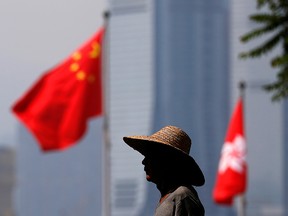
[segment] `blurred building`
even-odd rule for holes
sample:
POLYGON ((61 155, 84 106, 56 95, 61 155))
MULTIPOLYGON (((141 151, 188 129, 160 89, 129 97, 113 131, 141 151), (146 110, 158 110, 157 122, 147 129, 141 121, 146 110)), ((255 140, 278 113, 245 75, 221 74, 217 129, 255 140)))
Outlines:
MULTIPOLYGON (((269 64, 269 56, 256 60, 243 61, 238 58, 240 52, 257 45, 259 41, 244 45, 240 43, 239 37, 255 27, 248 18, 256 9, 256 2, 247 1, 227 1, 223 0, 213 1, 182 0, 178 1, 166 0, 153 1, 145 0, 138 1, 110 1, 112 12, 109 29, 111 33, 110 44, 111 57, 110 68, 111 77, 117 77, 117 81, 122 80, 121 84, 115 92, 119 91, 124 85, 127 90, 123 93, 129 95, 128 100, 137 80, 126 79, 130 75, 136 76, 141 70, 146 78, 141 81, 144 91, 152 96, 152 112, 151 133, 168 124, 172 124, 182 127, 191 135, 193 142, 192 153, 204 171, 207 180, 204 188, 197 188, 206 209, 206 215, 235 215, 236 208, 222 207, 214 204, 211 197, 212 190, 214 183, 221 149, 224 139, 229 117, 239 95, 238 83, 243 80, 247 84, 245 100, 246 133, 248 146, 249 178, 247 195, 247 215, 285 215, 284 202, 286 196, 283 190, 287 188, 284 169, 287 161, 285 154, 285 124, 283 120, 285 116, 285 110, 282 103, 272 103, 270 95, 263 91, 261 85, 274 81, 275 75, 269 64), (151 69, 153 74, 152 85, 147 84, 147 77, 151 78, 151 69), (149 93, 153 86, 153 94, 149 93), (153 67, 148 67, 151 62, 153 67)), ((144 183, 138 180, 134 191, 138 197, 147 197, 142 209, 137 215, 152 215, 159 195, 153 185, 144 183)), ((136 132, 131 125, 136 124, 126 120, 132 113, 118 112, 117 115, 121 122, 121 126, 130 127, 122 129, 124 134, 136 132)), ((126 109, 135 113, 141 112, 132 98, 126 109)), ((118 157, 116 152, 112 157, 112 163, 118 163, 120 159, 128 161, 123 155, 118 157)), ((127 212, 136 206, 127 204, 127 206, 122 206, 127 212)), ((118 173, 124 174, 125 168, 117 167, 118 173)), ((145 104, 150 109, 150 99, 145 104)), ((133 168, 138 168, 139 158, 133 168)), ((130 153, 128 149, 125 155, 130 158, 130 153)), ((118 97, 119 101, 125 97, 118 97)), ((145 134, 147 128, 141 132, 145 134)), ((111 144, 116 146, 118 142, 111 144)))
POLYGON ((2 146, 4 147, 0 147, 0 215, 3 216, 12 216, 14 215, 13 194, 15 183, 15 150, 9 147, 2 146))
MULTIPOLYGON (((242 1, 174 0, 110 0, 111 16, 108 23, 107 34, 108 47, 106 67, 109 72, 106 76, 106 104, 108 108, 109 131, 111 148, 111 216, 152 216, 160 195, 153 184, 146 182, 141 161, 143 157, 125 145, 122 140, 123 135, 150 134, 168 124, 182 127, 192 138, 193 143, 191 153, 203 170, 206 177, 205 187, 196 188, 206 210, 206 215, 221 216, 235 215, 235 208, 223 207, 214 204, 211 197, 217 170, 220 153, 231 112, 238 97, 238 82, 244 79, 247 83, 245 105, 247 140, 248 146, 249 180, 247 196, 247 215, 256 216, 284 216, 284 200, 285 176, 283 172, 286 159, 283 151, 286 138, 283 127, 286 125, 283 104, 272 104, 269 95, 261 90, 261 84, 274 79, 266 59, 244 62, 238 59, 238 53, 243 49, 238 37, 253 27, 247 17, 254 7, 249 0, 242 1)), ((81 215, 85 216, 100 215, 103 208, 102 192, 103 154, 102 120, 96 120, 91 126, 87 137, 75 147, 67 151, 45 155, 40 152, 34 140, 22 126, 20 130, 17 191, 17 216, 48 216, 81 215)))
POLYGON ((153 10, 154 6, 151 0, 131 1, 116 1, 111 1, 111 17, 109 21, 108 31, 109 51, 109 82, 109 94, 107 97, 109 101, 109 115, 111 143, 111 213, 115 216, 121 216, 152 215, 155 207, 153 200, 156 199, 148 195, 148 187, 141 162, 143 157, 131 149, 123 142, 122 137, 126 135, 141 134, 149 134, 152 130, 155 93, 154 89, 155 77, 153 66, 154 57, 153 36, 154 31, 153 26, 153 10), (152 205, 148 214, 142 213, 148 200, 152 205))
POLYGON ((284 209, 286 205, 285 196, 287 200, 287 193, 284 192, 285 186, 287 189, 287 177, 284 171, 287 164, 287 150, 285 151, 287 144, 286 136, 287 132, 284 119, 287 114, 287 107, 285 108, 283 101, 271 103, 271 95, 262 90, 262 85, 275 81, 277 70, 273 70, 270 65, 270 59, 274 56, 281 52, 280 47, 276 50, 277 53, 271 53, 258 59, 248 60, 240 60, 238 56, 240 52, 245 51, 257 46, 266 40, 267 36, 256 40, 246 44, 240 43, 239 38, 244 34, 259 26, 251 22, 248 17, 252 14, 256 12, 256 1, 245 0, 241 1, 235 0, 231 2, 230 35, 230 39, 231 47, 230 51, 231 67, 231 80, 232 104, 237 98, 237 87, 239 80, 245 80, 247 85, 245 97, 245 107, 246 133, 248 149, 249 182, 246 196, 247 202, 247 215, 254 215, 280 216, 288 214, 284 209))
POLYGON ((102 119, 97 118, 90 123, 88 132, 84 139, 76 146, 66 151, 43 153, 40 149, 34 138, 22 125, 18 129, 19 134, 17 148, 17 178, 15 192, 15 214, 18 216, 80 216, 101 215, 102 206, 102 197, 101 199, 102 190, 102 119))
POLYGON ((228 118, 230 97, 229 90, 230 73, 229 68, 229 46, 227 42, 229 38, 229 8, 226 1, 215 1, 217 2, 183 0, 179 1, 162 0, 156 1, 142 0, 140 1, 110 1, 112 15, 109 24, 110 57, 111 97, 111 126, 121 132, 112 144, 112 173, 114 184, 112 184, 112 215, 135 215, 144 216, 153 215, 159 195, 153 184, 146 183, 141 162, 142 156, 130 149, 121 146, 122 135, 149 134, 168 124, 179 126, 191 135, 193 142, 192 153, 202 168, 206 176, 206 186, 197 189, 206 208, 207 215, 222 215, 229 214, 232 210, 219 208, 212 202, 211 193, 216 173, 220 149, 222 144, 228 118), (122 185, 122 190, 128 189, 121 198, 118 194, 118 185, 122 185), (126 182, 124 186, 117 182, 119 177, 119 182, 126 182), (127 172, 132 180, 127 179, 127 172), (118 206, 117 202, 123 204, 118 206))

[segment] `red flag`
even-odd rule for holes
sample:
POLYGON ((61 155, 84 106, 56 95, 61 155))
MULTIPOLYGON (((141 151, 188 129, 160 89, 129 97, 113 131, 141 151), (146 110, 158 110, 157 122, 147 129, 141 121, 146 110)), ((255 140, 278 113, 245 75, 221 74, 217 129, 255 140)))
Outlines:
POLYGON ((101 28, 92 38, 70 56, 63 62, 43 75, 22 98, 16 102, 12 109, 14 113, 30 130, 36 138, 40 146, 43 151, 61 150, 73 145, 82 137, 85 132, 88 119, 102 114, 102 96, 101 73, 101 53, 102 38, 105 30, 101 28))
POLYGON ((240 98, 237 104, 231 119, 226 136, 225 142, 222 148, 220 162, 219 161, 218 173, 213 193, 213 198, 216 203, 221 204, 231 205, 233 201, 233 197, 246 191, 246 186, 247 167, 246 158, 246 144, 244 132, 243 105, 242 97, 240 98))

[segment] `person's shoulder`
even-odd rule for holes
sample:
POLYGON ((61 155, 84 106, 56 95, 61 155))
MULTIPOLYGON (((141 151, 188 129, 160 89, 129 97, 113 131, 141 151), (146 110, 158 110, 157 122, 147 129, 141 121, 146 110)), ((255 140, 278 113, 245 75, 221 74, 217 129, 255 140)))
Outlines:
POLYGON ((194 215, 204 215, 205 210, 201 202, 195 189, 191 186, 180 186, 173 192, 175 192, 175 196, 174 196, 176 203, 177 203, 183 206, 183 205, 187 207, 186 208, 191 210, 192 211, 191 209, 193 209, 193 211, 197 211, 197 214, 194 215))
POLYGON ((193 196, 198 196, 196 191, 195 190, 191 185, 191 187, 189 186, 180 186, 172 193, 176 196, 178 196, 182 198, 182 199, 188 196, 195 195, 193 196))
POLYGON ((175 193, 180 193, 178 194, 182 193, 187 194, 185 193, 191 194, 189 193, 194 193, 195 189, 191 186, 179 186, 175 191, 175 193))
POLYGON ((176 201, 180 201, 187 200, 185 201, 191 200, 193 202, 197 203, 201 203, 201 202, 198 195, 197 191, 192 187, 194 186, 180 186, 175 190, 173 194, 175 202, 176 201))

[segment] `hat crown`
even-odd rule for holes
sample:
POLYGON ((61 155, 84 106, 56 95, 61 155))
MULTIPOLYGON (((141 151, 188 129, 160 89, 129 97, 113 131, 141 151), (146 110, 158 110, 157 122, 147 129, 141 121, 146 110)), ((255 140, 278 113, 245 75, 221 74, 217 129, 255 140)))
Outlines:
POLYGON ((181 129, 177 127, 173 126, 167 126, 163 128, 150 136, 153 139, 157 140, 162 143, 168 145, 169 145, 182 151, 186 153, 187 154, 189 154, 191 146, 191 140, 189 136, 181 129))

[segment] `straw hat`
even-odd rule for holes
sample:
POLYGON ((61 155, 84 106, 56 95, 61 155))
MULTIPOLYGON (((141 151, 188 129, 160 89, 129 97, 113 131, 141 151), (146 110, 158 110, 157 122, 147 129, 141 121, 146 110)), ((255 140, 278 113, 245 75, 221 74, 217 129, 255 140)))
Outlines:
POLYGON ((161 149, 165 149, 175 153, 175 156, 181 158, 186 163, 182 165, 187 169, 187 175, 191 177, 191 184, 197 186, 202 186, 205 182, 204 176, 201 170, 198 165, 193 158, 189 154, 191 146, 191 140, 187 134, 181 129, 177 127, 173 126, 166 126, 160 130, 150 136, 127 136, 123 137, 124 142, 128 144, 131 147, 139 152, 145 156, 150 153, 155 149, 160 147, 161 149))

